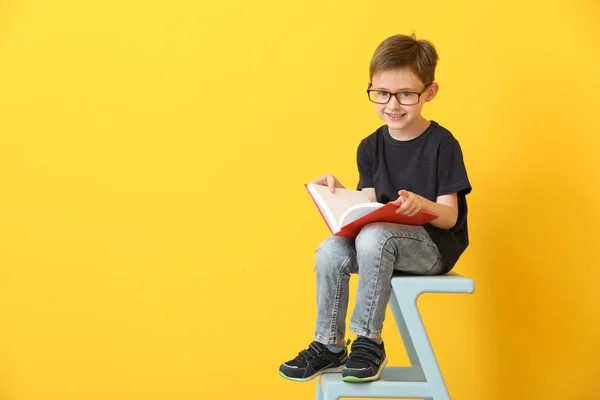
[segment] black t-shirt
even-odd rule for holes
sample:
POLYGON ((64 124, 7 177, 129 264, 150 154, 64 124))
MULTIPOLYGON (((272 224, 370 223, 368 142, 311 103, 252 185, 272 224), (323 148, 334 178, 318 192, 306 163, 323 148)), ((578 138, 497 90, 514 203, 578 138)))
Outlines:
POLYGON ((406 141, 398 141, 391 137, 386 124, 360 142, 357 153, 359 176, 358 190, 365 188, 374 188, 378 202, 385 203, 398 199, 398 191, 404 189, 436 202, 438 196, 457 193, 458 203, 458 216, 456 225, 449 229, 440 229, 428 223, 424 227, 438 247, 446 265, 446 272, 452 268, 469 243, 467 223, 467 207, 466 196, 471 190, 459 143, 450 132, 432 120, 429 126, 419 137, 406 141))

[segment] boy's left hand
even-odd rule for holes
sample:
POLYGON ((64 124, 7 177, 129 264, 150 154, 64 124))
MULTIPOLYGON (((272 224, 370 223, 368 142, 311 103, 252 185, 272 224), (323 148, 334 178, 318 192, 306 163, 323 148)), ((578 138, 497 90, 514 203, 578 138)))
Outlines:
POLYGON ((399 194, 399 198, 392 202, 401 206, 396 210, 396 213, 405 215, 412 216, 418 213, 424 206, 424 199, 420 196, 414 193, 410 192, 406 190, 401 190, 397 193, 399 194))

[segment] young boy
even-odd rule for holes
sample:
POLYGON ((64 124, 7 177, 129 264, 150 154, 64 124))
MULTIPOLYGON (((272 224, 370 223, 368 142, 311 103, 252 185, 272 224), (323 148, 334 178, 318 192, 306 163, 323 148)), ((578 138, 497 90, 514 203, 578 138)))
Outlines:
MULTIPOLYGON (((371 200, 386 203, 392 201, 400 205, 397 212, 411 216, 422 209, 440 216, 422 227, 388 223, 373 223, 364 227, 355 240, 333 236, 326 239, 316 250, 317 318, 313 342, 295 358, 282 364, 279 371, 283 377, 298 381, 308 381, 323 373, 342 372, 343 381, 358 382, 377 380, 387 361, 381 334, 386 310, 391 291, 391 280, 394 270, 416 275, 444 274, 450 271, 468 244, 466 196, 471 190, 459 144, 450 132, 434 121, 427 120, 421 114, 424 104, 435 97, 439 88, 434 78, 438 56, 433 44, 413 36, 395 35, 386 39, 377 47, 370 64, 369 100, 374 103, 376 113, 386 124, 360 142, 357 153, 359 176, 358 190, 362 190, 371 200), (357 335, 349 354, 344 341, 350 274, 359 273, 355 307, 350 321, 349 330, 357 335)), ((332 190, 344 187, 333 175, 327 174, 315 179, 314 183, 328 186, 332 190)))

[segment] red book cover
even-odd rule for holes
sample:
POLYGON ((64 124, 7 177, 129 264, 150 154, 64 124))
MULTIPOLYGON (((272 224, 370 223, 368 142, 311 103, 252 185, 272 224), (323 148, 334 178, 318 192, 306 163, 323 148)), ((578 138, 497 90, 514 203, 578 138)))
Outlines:
POLYGON ((351 238, 355 238, 363 227, 369 223, 378 222, 386 222, 410 225, 423 225, 439 217, 423 210, 413 216, 408 216, 396 213, 396 209, 400 206, 391 202, 341 227, 339 231, 334 233, 332 228, 329 224, 311 193, 307 190, 321 216, 334 236, 339 236, 351 238))
POLYGON ((413 216, 408 216, 396 213, 396 209, 400 206, 391 202, 342 227, 334 236, 339 236, 351 238, 355 238, 363 227, 369 223, 378 222, 388 222, 409 225, 423 225, 439 217, 434 214, 422 211, 413 216))

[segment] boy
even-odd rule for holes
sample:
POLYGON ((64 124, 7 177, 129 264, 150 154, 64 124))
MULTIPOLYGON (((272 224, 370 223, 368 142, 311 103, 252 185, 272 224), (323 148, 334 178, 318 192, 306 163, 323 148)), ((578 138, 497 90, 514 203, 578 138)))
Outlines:
MULTIPOLYGON (((317 304, 318 308, 314 341, 295 358, 282 364, 279 371, 282 376, 297 381, 308 381, 323 373, 342 372, 343 381, 360 382, 377 380, 387 361, 381 334, 387 305, 391 291, 391 280, 394 270, 417 275, 445 274, 450 271, 468 244, 466 196, 471 190, 459 144, 450 132, 434 121, 426 120, 421 114, 424 103, 433 100, 439 88, 434 78, 438 56, 434 46, 428 41, 417 39, 413 36, 395 35, 386 39, 377 47, 370 64, 369 100, 374 103, 376 113, 386 124, 360 142, 357 153, 359 176, 358 190, 362 190, 371 200, 386 203, 392 200, 400 206, 396 212, 412 216, 422 209, 436 214, 440 217, 422 227, 387 223, 373 223, 364 227, 355 240, 333 236, 326 239, 316 250, 317 304), (351 273, 359 273, 356 301, 349 327, 357 336, 351 347, 349 356, 344 338, 348 297, 348 284, 351 273)), ((327 174, 315 179, 314 183, 328 186, 332 190, 344 187, 333 175, 327 174)))

